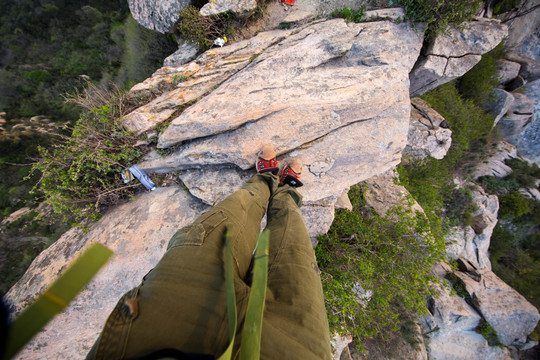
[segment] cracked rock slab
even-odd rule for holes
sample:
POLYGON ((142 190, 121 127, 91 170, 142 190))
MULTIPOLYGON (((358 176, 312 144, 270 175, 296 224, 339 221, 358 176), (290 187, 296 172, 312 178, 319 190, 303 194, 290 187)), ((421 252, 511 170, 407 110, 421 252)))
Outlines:
POLYGON ((418 96, 440 85, 450 81, 464 74, 480 61, 481 55, 495 48, 508 34, 508 28, 497 20, 478 18, 477 20, 464 23, 463 28, 449 27, 447 33, 438 35, 419 59, 410 75, 411 85, 410 89, 411 97, 418 96))
POLYGON ((232 164, 246 171, 254 167, 257 151, 265 142, 273 143, 282 165, 295 156, 304 161, 303 181, 305 186, 300 189, 307 203, 340 196, 345 188, 392 168, 400 162, 402 151, 406 144, 410 106, 408 87, 408 74, 420 50, 423 38, 408 24, 394 24, 386 21, 361 24, 346 24, 341 18, 306 26, 270 46, 247 66, 182 113, 160 136, 159 146, 164 147, 183 142, 172 155, 143 162, 142 167, 147 171, 185 170, 203 166, 232 164))
POLYGON ((261 34, 247 41, 237 43, 221 48, 214 48, 206 52, 193 61, 182 65, 166 66, 159 69, 149 78, 133 87, 130 91, 130 96, 134 97, 142 95, 158 95, 154 100, 140 107, 123 117, 122 122, 129 130, 139 133, 147 131, 168 120, 176 113, 181 111, 183 107, 212 91, 220 84, 248 65, 256 55, 275 42, 288 36, 293 31, 270 31, 261 34))
POLYGON ((526 343, 526 338, 534 329, 540 319, 540 315, 537 309, 515 290, 506 284, 491 271, 487 269, 480 271, 481 279, 477 281, 467 275, 467 273, 455 272, 464 282, 467 290, 471 296, 475 306, 494 329, 497 333, 502 344, 507 346, 517 343, 526 343))
POLYGON ((201 15, 205 16, 209 16, 216 15, 229 11, 239 16, 244 16, 248 15, 256 9, 257 5, 257 0, 211 0, 203 6, 200 11, 201 15))
POLYGON ((426 102, 419 98, 412 98, 411 116, 408 134, 408 144, 404 150, 403 154, 413 159, 422 159, 428 157, 432 157, 436 159, 442 159, 446 154, 451 146, 452 138, 451 139, 452 132, 448 127, 447 123, 444 118, 429 106, 426 102))
POLYGON ((477 165, 473 173, 473 177, 475 180, 482 176, 494 176, 500 178, 502 178, 510 174, 512 170, 509 166, 505 164, 505 160, 517 157, 517 151, 515 146, 504 141, 500 141, 497 145, 497 149, 495 154, 481 163, 477 165))
MULTIPOLYGON (((418 41, 422 38, 407 25, 401 24, 402 31, 400 35, 400 26, 389 23, 347 24, 340 18, 308 26, 299 32, 270 47, 256 58, 249 66, 221 85, 208 96, 189 108, 173 121, 160 137, 158 146, 164 148, 184 141, 231 131, 259 123, 271 124, 274 128, 268 136, 273 136, 283 126, 295 127, 297 133, 306 139, 296 139, 301 143, 314 140, 330 130, 357 121, 373 117, 403 96, 399 88, 407 83, 402 70, 410 69, 418 51, 418 41), (413 53, 407 55, 405 50, 413 53)), ((283 146, 275 145, 278 152, 283 152, 283 146)))

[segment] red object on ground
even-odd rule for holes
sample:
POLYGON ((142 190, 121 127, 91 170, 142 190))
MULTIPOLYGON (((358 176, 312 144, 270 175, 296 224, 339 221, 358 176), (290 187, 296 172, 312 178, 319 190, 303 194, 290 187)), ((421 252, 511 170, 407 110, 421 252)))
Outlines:
POLYGON ((295 2, 295 0, 281 0, 281 2, 286 3, 284 4, 290 5, 292 6, 295 2))

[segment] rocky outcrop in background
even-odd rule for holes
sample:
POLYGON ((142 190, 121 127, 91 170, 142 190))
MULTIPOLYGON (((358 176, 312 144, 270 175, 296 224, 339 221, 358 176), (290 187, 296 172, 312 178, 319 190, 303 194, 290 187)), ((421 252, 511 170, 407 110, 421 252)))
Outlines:
POLYGON ((423 52, 411 74, 411 86, 410 91, 412 96, 418 96, 444 83, 454 79, 465 73, 480 61, 481 55, 493 49, 493 44, 498 44, 507 34, 506 26, 488 19, 478 18, 477 20, 466 24, 460 29, 452 26, 446 35, 437 37, 423 52))
POLYGON ((156 1, 134 0, 128 0, 129 9, 135 20, 148 29, 164 33, 170 32, 179 18, 179 13, 191 2, 188 0, 156 1))

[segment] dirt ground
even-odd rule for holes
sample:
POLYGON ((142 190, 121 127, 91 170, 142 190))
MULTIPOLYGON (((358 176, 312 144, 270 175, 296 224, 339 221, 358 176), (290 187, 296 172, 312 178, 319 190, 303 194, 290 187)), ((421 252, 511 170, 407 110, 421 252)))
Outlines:
POLYGON ((386 0, 298 0, 291 6, 283 4, 280 0, 268 0, 262 17, 250 22, 237 33, 237 40, 244 39, 254 36, 257 32, 270 30, 278 28, 281 23, 292 17, 299 19, 303 18, 307 20, 319 18, 325 18, 330 17, 331 12, 336 9, 346 8, 347 7, 356 10, 363 6, 368 10, 379 8, 391 7, 398 1, 386 0))

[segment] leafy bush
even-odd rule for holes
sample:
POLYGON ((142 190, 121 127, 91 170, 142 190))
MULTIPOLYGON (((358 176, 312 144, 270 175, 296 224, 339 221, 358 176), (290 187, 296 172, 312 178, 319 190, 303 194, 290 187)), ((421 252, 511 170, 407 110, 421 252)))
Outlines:
POLYGON ((465 283, 456 275, 452 272, 450 272, 445 275, 445 279, 449 280, 452 284, 452 287, 456 294, 462 298, 468 303, 472 306, 472 298, 468 291, 467 291, 465 283))
POLYGON ((496 76, 497 72, 496 59, 492 52, 483 55, 481 60, 470 70, 457 81, 457 87, 459 91, 464 97, 472 100, 478 106, 487 108, 495 99, 495 95, 494 90, 498 84, 498 80, 496 76))
POLYGON ((475 330, 477 332, 483 336, 488 342, 489 346, 498 346, 502 348, 503 346, 500 342, 498 335, 491 325, 486 321, 484 319, 478 326, 475 330))
MULTIPOLYGON (((82 115, 72 130, 71 136, 64 138, 65 142, 54 146, 50 149, 39 147, 42 159, 33 165, 32 171, 42 173, 41 178, 35 188, 44 194, 46 202, 50 204, 56 213, 73 215, 78 222, 89 215, 94 221, 98 218, 102 206, 114 204, 128 194, 128 189, 137 185, 124 186, 120 174, 122 170, 135 162, 143 153, 133 146, 137 138, 118 123, 118 119, 122 113, 124 99, 120 93, 111 94, 112 101, 107 105, 95 105, 99 101, 94 98, 88 102, 88 106, 92 106, 90 111, 82 115)), ((95 89, 102 98, 107 98, 107 94, 95 89)))
POLYGON ((468 225, 472 225, 473 219, 473 213, 478 209, 474 201, 470 189, 464 188, 457 188, 448 193, 444 194, 444 204, 445 214, 449 221, 449 226, 468 225))
POLYGON ((482 176, 477 179, 478 183, 485 189, 485 191, 491 194, 502 194, 514 191, 520 188, 520 185, 514 177, 506 177, 503 179, 492 176, 482 176))
POLYGON ((180 14, 181 20, 178 25, 178 29, 183 38, 196 44, 202 52, 213 46, 213 42, 216 38, 226 36, 224 37, 230 36, 233 30, 229 25, 232 19, 232 15, 229 13, 222 14, 214 16, 201 16, 199 9, 192 5, 188 5, 180 14))
POLYGON ((429 220, 421 214, 414 214, 408 206, 396 208, 384 217, 368 212, 363 206, 363 190, 357 186, 351 188, 349 195, 354 207, 353 211, 339 210, 327 235, 321 236, 316 251, 322 278, 331 331, 340 333, 351 332, 359 343, 366 338, 387 338, 389 334, 400 330, 400 313, 398 309, 402 307, 403 311, 423 314, 427 312, 425 297, 433 292, 428 284, 436 280, 431 273, 431 266, 444 257, 444 243, 439 229, 433 229, 429 220), (397 223, 389 219, 399 217, 397 223))
POLYGON ((512 173, 503 178, 499 178, 492 176, 483 176, 478 178, 478 182, 483 186, 485 190, 489 193, 500 195, 507 194, 522 188, 534 187, 537 179, 540 179, 540 169, 536 163, 530 164, 523 160, 516 158, 506 159, 504 163, 512 168, 512 173))
POLYGON ((511 167, 513 171, 511 175, 514 175, 516 179, 522 187, 531 187, 535 185, 536 179, 540 179, 540 167, 535 163, 530 164, 526 161, 522 160, 518 158, 513 158, 505 160, 505 164, 511 167))
POLYGON ((523 0, 497 0, 494 5, 493 10, 494 15, 497 15, 502 14, 511 10, 514 8, 518 7, 522 1, 523 0))
POLYGON ((446 119, 452 132, 452 144, 447 156, 443 160, 455 168, 459 164, 465 160, 473 159, 490 139, 494 120, 490 115, 486 113, 470 99, 463 98, 458 91, 454 82, 450 82, 436 88, 421 96, 425 100, 438 112, 446 119))
POLYGON ((512 193, 501 195, 499 198, 500 204, 499 217, 503 219, 514 219, 531 212, 533 208, 530 201, 524 197, 517 191, 510 192, 512 193))
POLYGON ((512 246, 516 243, 515 235, 511 232, 506 229, 499 224, 498 223, 494 230, 492 235, 489 249, 491 262, 494 264, 498 263, 500 259, 506 255, 512 250, 512 246))
POLYGON ((426 35, 432 37, 445 31, 449 24, 460 24, 469 19, 476 14, 483 4, 483 0, 398 0, 398 3, 404 7, 407 18, 417 22, 422 22, 427 24, 426 35))
POLYGON ((365 6, 361 6, 358 10, 354 10, 350 8, 337 9, 332 12, 331 16, 335 18, 341 18, 345 19, 346 24, 347 23, 351 22, 358 23, 362 22, 362 19, 365 13, 365 6))

